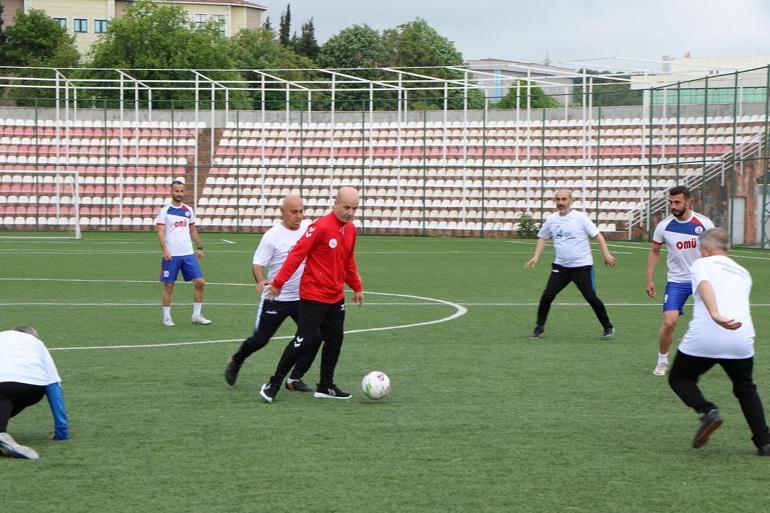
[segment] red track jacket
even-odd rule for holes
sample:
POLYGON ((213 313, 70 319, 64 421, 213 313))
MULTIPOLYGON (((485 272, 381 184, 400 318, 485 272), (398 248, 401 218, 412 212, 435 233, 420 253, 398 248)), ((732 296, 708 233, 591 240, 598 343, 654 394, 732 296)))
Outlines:
POLYGON ((344 223, 338 219, 334 212, 330 212, 310 225, 305 233, 294 246, 280 270, 271 283, 274 288, 282 288, 285 282, 291 277, 304 259, 305 266, 300 283, 300 299, 331 304, 344 300, 344 284, 347 283, 356 293, 363 290, 354 255, 356 236, 356 227, 352 222, 344 223))

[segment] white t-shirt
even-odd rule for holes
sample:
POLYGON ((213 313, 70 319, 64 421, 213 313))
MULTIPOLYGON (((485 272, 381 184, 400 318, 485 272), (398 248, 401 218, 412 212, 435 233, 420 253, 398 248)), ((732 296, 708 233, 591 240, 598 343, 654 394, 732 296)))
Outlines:
POLYGON ((12 330, 0 332, 0 382, 15 382, 33 385, 44 386, 61 381, 55 365, 45 345, 37 338, 29 334, 12 330))
POLYGON ((156 225, 165 225, 166 229, 166 245, 172 256, 182 256, 194 254, 190 233, 190 225, 195 225, 196 219, 193 209, 186 204, 182 204, 178 207, 168 204, 161 209, 156 218, 156 225))
POLYGON ((683 339, 678 349, 687 355, 711 358, 742 359, 754 356, 754 341, 755 333, 750 313, 750 295, 752 284, 752 279, 748 271, 726 256, 712 256, 699 259, 693 263, 691 269, 694 300, 693 318, 683 339), (715 293, 718 311, 722 316, 739 321, 743 324, 738 330, 730 330, 723 328, 712 320, 697 290, 698 285, 704 281, 709 281, 715 293))
POLYGON ((568 214, 563 216, 557 212, 552 214, 546 219, 537 236, 541 239, 553 239, 555 251, 555 258, 554 263, 565 267, 581 267, 593 265, 593 260, 589 240, 599 234, 599 230, 585 214, 571 209, 568 214))
MULTIPOLYGON (((289 230, 281 223, 277 224, 268 230, 263 236, 254 254, 253 264, 268 268, 267 280, 272 280, 279 271, 291 250, 312 222, 304 219, 297 230, 289 230)), ((299 285, 304 267, 304 261, 285 283, 281 290, 281 294, 274 299, 278 301, 299 301, 299 285)), ((266 299, 267 287, 263 292, 262 297, 266 299)))
POLYGON ((698 240, 701 233, 706 230, 714 227, 713 222, 708 218, 700 214, 693 212, 690 218, 685 221, 681 221, 670 215, 657 224, 653 236, 653 242, 660 244, 665 244, 667 248, 667 265, 668 269, 667 282, 690 283, 690 269, 693 263, 701 257, 698 247, 698 240))

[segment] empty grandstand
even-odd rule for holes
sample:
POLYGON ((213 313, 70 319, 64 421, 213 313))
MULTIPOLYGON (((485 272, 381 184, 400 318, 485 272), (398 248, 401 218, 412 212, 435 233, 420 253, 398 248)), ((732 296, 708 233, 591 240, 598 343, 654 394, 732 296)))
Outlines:
POLYGON ((357 70, 322 70, 322 79, 298 81, 282 70, 249 71, 255 78, 247 83, 221 83, 208 70, 188 71, 189 79, 142 81, 131 77, 131 70, 116 70, 98 81, 79 79, 72 70, 42 70, 37 77, 20 80, 10 68, 0 71, 0 88, 47 90, 46 101, 39 98, 25 107, 0 107, 0 216, 4 229, 39 230, 75 226, 90 230, 152 230, 154 210, 166 199, 169 177, 183 175, 194 185, 193 201, 205 230, 262 231, 273 224, 279 198, 292 190, 304 196, 310 218, 327 210, 333 192, 344 183, 361 188, 362 210, 358 223, 369 233, 484 235, 509 236, 525 214, 539 222, 551 209, 554 189, 565 186, 576 191, 576 207, 587 212, 603 231, 622 237, 642 237, 665 208, 664 191, 673 184, 685 184, 697 190, 698 208, 732 230, 734 242, 748 244, 766 243, 767 199, 768 68, 708 76, 695 72, 694 78, 643 89, 641 106, 606 106, 599 100, 608 84, 639 82, 638 76, 620 72, 602 75, 601 83, 585 71, 562 71, 558 81, 532 66, 503 79, 517 85, 516 109, 497 109, 487 96, 476 109, 470 99, 488 89, 483 72, 471 76, 469 69, 381 69, 386 78, 370 80, 357 70), (195 100, 182 108, 152 98, 171 89, 194 91, 195 100), (533 108, 531 87, 566 98, 561 107, 533 108), (249 110, 229 100, 248 90, 261 99, 249 110), (420 108, 426 95, 438 99, 443 108, 420 108), (99 101, 98 95, 110 89, 119 100, 99 101), (565 80, 580 88, 566 91, 565 80))

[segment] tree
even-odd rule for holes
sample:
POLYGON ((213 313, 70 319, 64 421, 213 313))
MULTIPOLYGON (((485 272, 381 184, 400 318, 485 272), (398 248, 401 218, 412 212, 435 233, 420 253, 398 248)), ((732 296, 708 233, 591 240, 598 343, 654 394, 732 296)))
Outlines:
POLYGON ((535 85, 530 85, 528 92, 527 88, 526 81, 518 81, 512 84, 507 94, 497 103, 491 104, 494 108, 503 109, 515 109, 517 106, 517 95, 518 97, 518 106, 523 109, 527 108, 528 100, 527 96, 529 92, 529 104, 530 108, 553 108, 562 106, 559 102, 547 94, 539 87, 535 85))
MULTIPOLYGON (((381 37, 379 33, 367 25, 354 25, 344 29, 327 40, 320 50, 317 61, 322 68, 363 68, 354 72, 348 72, 366 80, 381 80, 385 78, 385 74, 381 70, 373 69, 386 65, 387 52, 381 37)), ((366 108, 370 95, 368 85, 364 83, 358 84, 337 84, 337 91, 335 108, 339 110, 360 110, 366 108)), ((397 109, 396 94, 390 91, 376 91, 375 96, 376 101, 375 108, 385 110, 393 110, 397 109)))
MULTIPOLYGON (((107 32, 93 48, 90 66, 94 68, 106 68, 133 69, 129 75, 141 80, 156 81, 153 93, 153 105, 169 109, 171 100, 175 100, 174 108, 193 107, 195 75, 188 69, 231 70, 235 68, 235 61, 231 56, 231 43, 222 33, 220 25, 212 21, 198 28, 189 20, 187 14, 180 6, 156 3, 149 0, 139 0, 127 9, 123 16, 115 18, 110 25, 107 32)), ((215 80, 241 80, 242 76, 237 71, 208 71, 205 75, 215 80)), ((230 93, 229 99, 237 105, 238 101, 246 98, 247 94, 236 91, 230 93)), ((206 108, 211 94, 207 92, 200 95, 202 108, 206 108)), ((133 100, 134 91, 130 90, 126 95, 126 99, 133 100)), ((117 91, 106 91, 105 95, 116 96, 117 91)), ((103 72, 95 71, 91 76, 102 76, 103 72)), ((204 78, 202 84, 207 84, 204 78)))
POLYGON ((264 29, 273 32, 273 30, 271 22, 269 17, 270 16, 266 17, 262 27, 264 29))
MULTIPOLYGON (((594 107, 605 106, 642 105, 643 99, 642 90, 631 90, 630 83, 601 76, 611 73, 606 71, 585 70, 594 84, 592 88, 593 94, 592 103, 594 107)), ((577 77, 572 80, 576 85, 573 91, 573 101, 577 106, 582 106, 583 102, 583 77, 577 77)), ((628 79, 628 75, 613 75, 615 79, 628 79)))
POLYGON ((316 60, 318 56, 320 49, 314 33, 314 29, 313 18, 303 23, 301 27, 301 34, 294 44, 294 49, 297 54, 305 56, 312 60, 316 60))
POLYGON ((287 4, 286 10, 281 14, 279 26, 279 41, 284 47, 289 48, 291 45, 291 15, 290 4, 287 4))
POLYGON ((16 15, 14 24, 5 30, 5 63, 12 66, 25 67, 37 66, 56 67, 72 67, 77 66, 80 56, 76 48, 74 36, 67 34, 65 29, 56 21, 46 15, 43 11, 33 9, 26 13, 20 10, 16 15))
POLYGON ((6 40, 5 33, 3 27, 3 21, 4 5, 0 2, 0 62, 6 63, 7 61, 5 54, 5 48, 6 40))
MULTIPOLYGON (((463 109, 465 93, 463 85, 465 78, 464 73, 458 70, 450 70, 443 67, 464 65, 464 58, 451 41, 442 36, 423 19, 418 18, 410 22, 400 25, 394 29, 385 30, 382 37, 388 53, 386 61, 389 66, 398 67, 413 67, 434 68, 429 70, 412 69, 407 71, 417 73, 423 71, 432 76, 443 79, 456 81, 448 93, 448 104, 450 109, 463 109)), ((417 110, 426 109, 440 109, 444 107, 444 93, 442 89, 428 90, 411 90, 408 108, 417 110)), ((483 95, 473 88, 469 88, 467 98, 469 108, 481 108, 483 104, 483 95)), ((408 87, 425 87, 425 83, 416 77, 409 82, 409 75, 403 74, 406 80, 403 84, 408 87)))
MULTIPOLYGON (((299 55, 292 50, 285 47, 275 40, 275 36, 271 31, 264 29, 242 30, 232 39, 232 55, 238 68, 243 69, 274 69, 291 70, 295 69, 298 71, 281 71, 280 76, 288 80, 308 80, 312 78, 312 74, 308 69, 314 67, 314 63, 306 57, 299 55)), ((267 91, 264 98, 266 109, 277 110, 285 108, 286 94, 283 84, 267 83, 267 91)), ((299 109, 306 105, 307 96, 302 93, 293 93, 290 97, 291 107, 299 109)), ((255 90, 254 97, 257 109, 262 100, 261 91, 261 74, 249 86, 255 90)))
POLYGON ((383 34, 383 40, 388 52, 387 65, 398 67, 416 66, 420 67, 443 66, 459 66, 465 64, 461 53, 455 48, 454 43, 442 36, 423 19, 418 18, 413 21, 400 25, 394 29, 385 30, 383 34))
POLYGON ((321 67, 336 68, 369 68, 380 67, 386 65, 387 52, 379 33, 367 25, 354 25, 344 29, 330 38, 320 49, 318 57, 318 62, 321 67))

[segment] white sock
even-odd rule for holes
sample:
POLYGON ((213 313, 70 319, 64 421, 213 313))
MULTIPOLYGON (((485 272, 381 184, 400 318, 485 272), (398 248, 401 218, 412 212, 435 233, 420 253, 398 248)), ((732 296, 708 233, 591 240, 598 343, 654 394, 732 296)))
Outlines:
POLYGON ((193 303, 193 316, 201 316, 202 303, 193 303))
POLYGON ((171 308, 169 305, 168 307, 164 306, 162 307, 163 313, 164 320, 165 319, 170 319, 171 317, 171 308))
POLYGON ((668 364, 668 353, 658 353, 658 363, 668 364))

